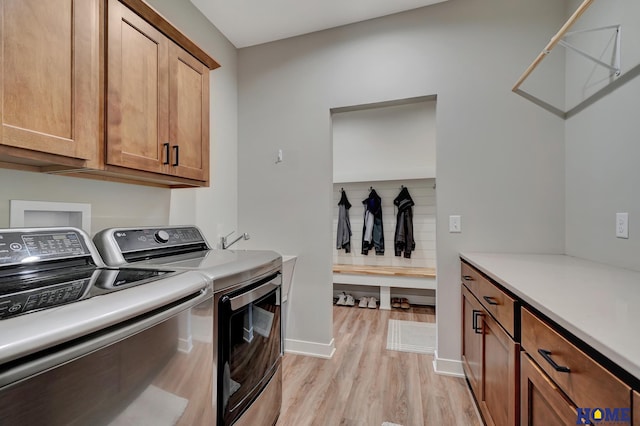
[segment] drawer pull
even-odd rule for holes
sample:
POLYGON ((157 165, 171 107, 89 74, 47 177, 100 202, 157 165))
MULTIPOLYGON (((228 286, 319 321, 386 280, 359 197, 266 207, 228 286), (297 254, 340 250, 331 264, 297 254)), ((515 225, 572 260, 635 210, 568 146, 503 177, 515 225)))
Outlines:
POLYGON ((482 334, 482 330, 479 328, 478 321, 477 322, 478 318, 479 317, 483 316, 482 311, 478 310, 474 310, 472 311, 473 315, 473 322, 472 326, 475 333, 478 334, 482 334))
POLYGON ((466 281, 474 281, 474 278, 472 276, 468 275, 464 275, 463 278, 466 281))
POLYGON ((179 166, 179 147, 178 145, 174 145, 173 147, 174 155, 174 163, 171 165, 175 167, 179 166))
POLYGON ((500 304, 496 301, 495 301, 493 297, 487 296, 483 296, 483 299, 488 303, 491 305, 498 305, 500 304))
POLYGON ((168 143, 164 143, 163 146, 165 151, 164 154, 165 161, 164 159, 163 164, 168 165, 170 161, 169 156, 170 158, 170 144, 168 143))
POLYGON ((551 357, 551 351, 546 350, 542 349, 538 349, 538 353, 557 371, 560 372, 567 373, 571 372, 569 368, 565 366, 559 366, 551 357))

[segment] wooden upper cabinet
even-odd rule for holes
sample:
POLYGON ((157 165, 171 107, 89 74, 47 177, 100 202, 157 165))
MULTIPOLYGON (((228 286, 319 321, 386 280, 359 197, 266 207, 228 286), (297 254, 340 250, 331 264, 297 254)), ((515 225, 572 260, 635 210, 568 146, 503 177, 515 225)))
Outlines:
POLYGON ((207 181, 209 172, 209 68, 167 37, 161 32, 117 0, 108 0, 108 41, 107 148, 106 162, 110 165, 176 176, 188 179, 207 181))
POLYGON ((108 0, 108 31, 107 54, 108 83, 107 102, 107 137, 106 160, 107 164, 152 172, 166 172, 168 161, 166 149, 162 149, 169 140, 168 112, 169 100, 169 72, 168 67, 169 41, 163 34, 116 0, 108 0))
MULTIPOLYGON (((3 0, 0 4, 0 111, 1 126, 0 146, 4 147, 2 153, 6 156, 8 147, 29 150, 20 154, 28 159, 32 152, 34 160, 43 159, 37 153, 52 154, 80 160, 93 160, 97 158, 100 139, 100 121, 102 96, 100 90, 100 17, 99 0, 3 0)), ((45 162, 56 163, 50 156, 45 162)))
POLYGON ((171 42, 170 49, 169 140, 171 144, 170 151, 170 167, 171 173, 182 177, 200 180, 208 180, 209 162, 209 69, 187 52, 171 42))
POLYGON ((68 173, 78 176, 100 176, 106 179, 174 187, 205 186, 209 181, 209 72, 220 65, 143 0, 0 0, 0 166, 45 172, 68 173))

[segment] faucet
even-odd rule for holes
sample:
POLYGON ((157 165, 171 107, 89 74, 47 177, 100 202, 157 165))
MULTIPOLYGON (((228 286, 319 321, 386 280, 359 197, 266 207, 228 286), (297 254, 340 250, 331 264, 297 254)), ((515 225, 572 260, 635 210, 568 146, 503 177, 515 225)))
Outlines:
POLYGON ((241 239, 248 240, 250 239, 250 235, 248 233, 244 233, 240 236, 234 240, 229 243, 227 243, 227 238, 235 232, 236 231, 233 231, 226 236, 221 237, 221 245, 222 249, 226 249, 230 247, 241 239))

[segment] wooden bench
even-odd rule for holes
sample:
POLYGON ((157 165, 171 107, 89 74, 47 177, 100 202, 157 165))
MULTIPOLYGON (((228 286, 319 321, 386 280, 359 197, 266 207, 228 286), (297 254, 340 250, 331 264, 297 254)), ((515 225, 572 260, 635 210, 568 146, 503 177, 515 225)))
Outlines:
POLYGON ((391 310, 391 287, 401 288, 424 289, 436 290, 436 272, 434 268, 401 267, 383 266, 371 266, 340 264, 333 264, 333 284, 345 284, 380 287, 380 309, 391 310))

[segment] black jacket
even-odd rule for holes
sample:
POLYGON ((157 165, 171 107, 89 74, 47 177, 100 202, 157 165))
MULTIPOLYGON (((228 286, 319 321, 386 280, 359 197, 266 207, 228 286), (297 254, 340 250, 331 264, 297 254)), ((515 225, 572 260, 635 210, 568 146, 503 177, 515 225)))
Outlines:
POLYGON ((338 250, 344 249, 346 253, 350 253, 351 248, 350 239, 352 235, 349 214, 349 210, 351 205, 347 198, 346 194, 343 189, 341 198, 338 204, 339 208, 337 231, 337 242, 336 246, 338 250))
POLYGON ((415 204, 412 199, 406 187, 403 187, 400 193, 394 201, 394 205, 398 208, 396 228, 394 238, 394 248, 395 256, 401 256, 404 251, 404 258, 411 258, 411 252, 415 250, 415 245, 413 229, 413 215, 412 208, 415 204))
POLYGON ((364 212, 364 219, 362 243, 362 255, 368 255, 368 251, 374 247, 376 255, 384 255, 384 240, 382 218, 382 205, 381 198, 377 195, 376 191, 372 189, 367 199, 362 202, 365 207, 364 212))

